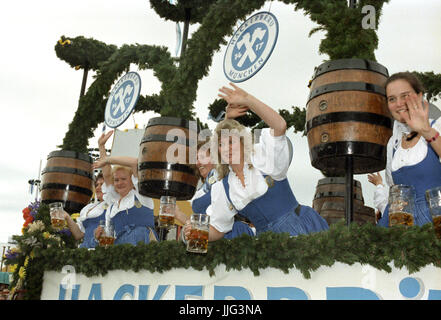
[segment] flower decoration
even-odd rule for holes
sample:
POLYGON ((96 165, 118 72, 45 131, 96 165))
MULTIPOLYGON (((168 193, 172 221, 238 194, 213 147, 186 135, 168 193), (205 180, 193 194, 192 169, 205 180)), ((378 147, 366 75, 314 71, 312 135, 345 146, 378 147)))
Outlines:
POLYGON ((22 210, 23 216, 23 218, 25 221, 23 225, 23 228, 27 228, 29 224, 33 222, 35 220, 35 216, 37 215, 39 207, 40 207, 40 203, 39 201, 35 201, 22 210))
POLYGON ((35 231, 43 231, 45 229, 45 225, 44 224, 41 220, 36 220, 38 221, 35 221, 30 224, 29 223, 28 232, 31 233, 35 231))
POLYGON ((19 257, 20 251, 18 248, 13 248, 8 250, 4 256, 5 259, 10 260, 14 260, 19 257))

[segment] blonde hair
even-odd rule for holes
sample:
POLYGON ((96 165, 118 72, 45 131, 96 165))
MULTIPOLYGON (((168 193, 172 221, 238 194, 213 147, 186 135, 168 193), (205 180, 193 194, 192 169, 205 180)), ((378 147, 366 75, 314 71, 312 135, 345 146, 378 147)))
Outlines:
MULTIPOLYGON (((252 136, 245 126, 244 126, 237 121, 233 119, 226 119, 218 123, 215 129, 213 137, 211 140, 212 143, 211 150, 216 150, 217 159, 212 159, 217 162, 216 168, 218 175, 219 180, 225 177, 229 172, 229 164, 222 162, 220 154, 218 151, 218 146, 220 145, 221 137, 225 135, 225 131, 228 131, 228 136, 239 136, 244 152, 244 160, 248 165, 251 170, 252 166, 250 159, 253 149, 253 145, 252 136)), ((213 157, 213 152, 211 154, 213 157)))
POLYGON ((112 180, 113 182, 115 172, 122 170, 123 171, 127 172, 129 175, 131 181, 131 176, 133 175, 133 171, 131 167, 119 165, 114 165, 116 166, 112 166, 112 180))

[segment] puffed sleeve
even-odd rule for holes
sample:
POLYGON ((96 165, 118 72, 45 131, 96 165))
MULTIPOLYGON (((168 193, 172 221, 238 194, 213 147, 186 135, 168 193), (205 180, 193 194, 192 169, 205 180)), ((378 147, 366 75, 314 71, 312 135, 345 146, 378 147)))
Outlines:
POLYGON ((209 216, 210 214, 210 223, 214 228, 220 232, 226 233, 232 230, 234 222, 234 216, 237 212, 230 204, 225 193, 225 191, 221 180, 212 185, 211 192, 211 204, 206 211, 209 216))
POLYGON ((81 220, 78 219, 76 222, 77 225, 81 231, 81 232, 85 233, 85 229, 83 225, 81 220))
POLYGON ((143 206, 147 207, 153 210, 154 208, 154 203, 152 199, 150 197, 142 195, 139 193, 138 182, 138 178, 133 175, 131 176, 132 182, 135 188, 136 196, 139 200, 143 206))
POLYGON ((103 199, 106 203, 110 204, 114 203, 118 201, 120 197, 118 193, 116 191, 113 185, 108 185, 105 183, 102 185, 103 199))
POLYGON ((254 167, 266 174, 271 176, 275 180, 282 180, 286 178, 290 163, 289 150, 287 139, 285 135, 275 137, 271 135, 270 128, 264 128, 261 132, 260 141, 254 145, 254 151, 251 157, 251 161, 254 167))
POLYGON ((374 206, 382 213, 383 213, 388 203, 388 196, 389 190, 387 186, 381 185, 377 185, 374 194, 374 200, 373 198, 374 206))
POLYGON ((393 141, 393 135, 389 140, 387 144, 386 150, 387 152, 386 160, 385 177, 386 184, 390 186, 394 184, 391 172, 392 171, 392 167, 393 147, 394 142, 393 141))

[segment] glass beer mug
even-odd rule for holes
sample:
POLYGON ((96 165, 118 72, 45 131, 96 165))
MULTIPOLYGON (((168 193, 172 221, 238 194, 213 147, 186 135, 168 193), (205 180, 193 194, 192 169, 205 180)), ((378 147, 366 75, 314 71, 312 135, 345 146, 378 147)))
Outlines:
POLYGON ((441 239, 441 187, 435 187, 437 188, 433 188, 426 191, 426 198, 432 218, 435 231, 437 237, 441 239))
POLYGON ((197 253, 207 253, 208 248, 209 226, 209 219, 210 217, 206 214, 192 214, 190 218, 190 224, 191 228, 189 237, 188 238, 186 251, 190 252, 197 253))
POLYGON ((99 245, 103 247, 107 247, 113 245, 116 237, 115 234, 114 228, 112 224, 113 223, 106 224, 104 220, 100 220, 100 222, 99 227, 103 227, 103 232, 99 238, 98 241, 99 241, 99 245))
POLYGON ((389 192, 389 226, 391 227, 397 225, 414 226, 414 207, 415 191, 412 186, 404 185, 399 184, 391 186, 389 192))
POLYGON ((54 229, 58 231, 64 229, 65 225, 65 221, 63 207, 63 203, 61 202, 54 202, 49 204, 49 209, 51 220, 51 224, 53 228, 54 229))
POLYGON ((170 228, 174 226, 174 218, 176 206, 176 198, 171 196, 161 196, 160 200, 159 219, 159 226, 163 228, 170 228))

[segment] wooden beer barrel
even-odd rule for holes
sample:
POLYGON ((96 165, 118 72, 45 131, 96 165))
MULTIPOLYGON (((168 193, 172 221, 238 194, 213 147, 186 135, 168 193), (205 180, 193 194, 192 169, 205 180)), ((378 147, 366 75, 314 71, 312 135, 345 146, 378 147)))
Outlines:
MULTIPOLYGON (((321 209, 320 215, 327 221, 328 225, 333 224, 345 219, 345 202, 331 202, 329 201, 324 203, 321 209)), ((370 223, 375 224, 375 209, 362 205, 354 204, 353 217, 353 222, 360 224, 370 223)))
POLYGON ((93 161, 91 157, 86 154, 70 151, 63 150, 51 152, 48 156, 45 169, 42 172, 41 201, 47 204, 58 201, 63 202, 65 211, 69 213, 79 213, 84 206, 88 204, 93 193, 93 183, 94 179, 92 165, 93 161))
POLYGON ((386 162, 386 147, 388 140, 392 133, 392 120, 386 102, 384 84, 388 76, 388 70, 382 65, 372 61, 361 59, 342 59, 326 62, 316 68, 310 87, 310 93, 307 104, 305 129, 309 145, 311 162, 313 166, 329 175, 341 176, 345 174, 346 156, 352 156, 353 162, 353 174, 360 174, 384 170, 386 162))
MULTIPOLYGON (((345 199, 345 195, 346 185, 345 178, 341 177, 327 177, 319 180, 317 185, 313 201, 313 208, 319 213, 320 213, 325 202, 333 202, 342 203, 344 207, 345 199)), ((358 180, 353 180, 353 206, 364 206, 364 200, 362 192, 361 184, 358 180)))
POLYGON ((154 198, 159 198, 162 196, 172 196, 179 200, 188 200, 192 198, 196 190, 199 177, 198 177, 196 168, 197 138, 198 130, 195 121, 191 122, 184 119, 171 117, 159 117, 150 119, 140 144, 140 148, 138 160, 138 170, 139 192, 144 195, 154 198))

